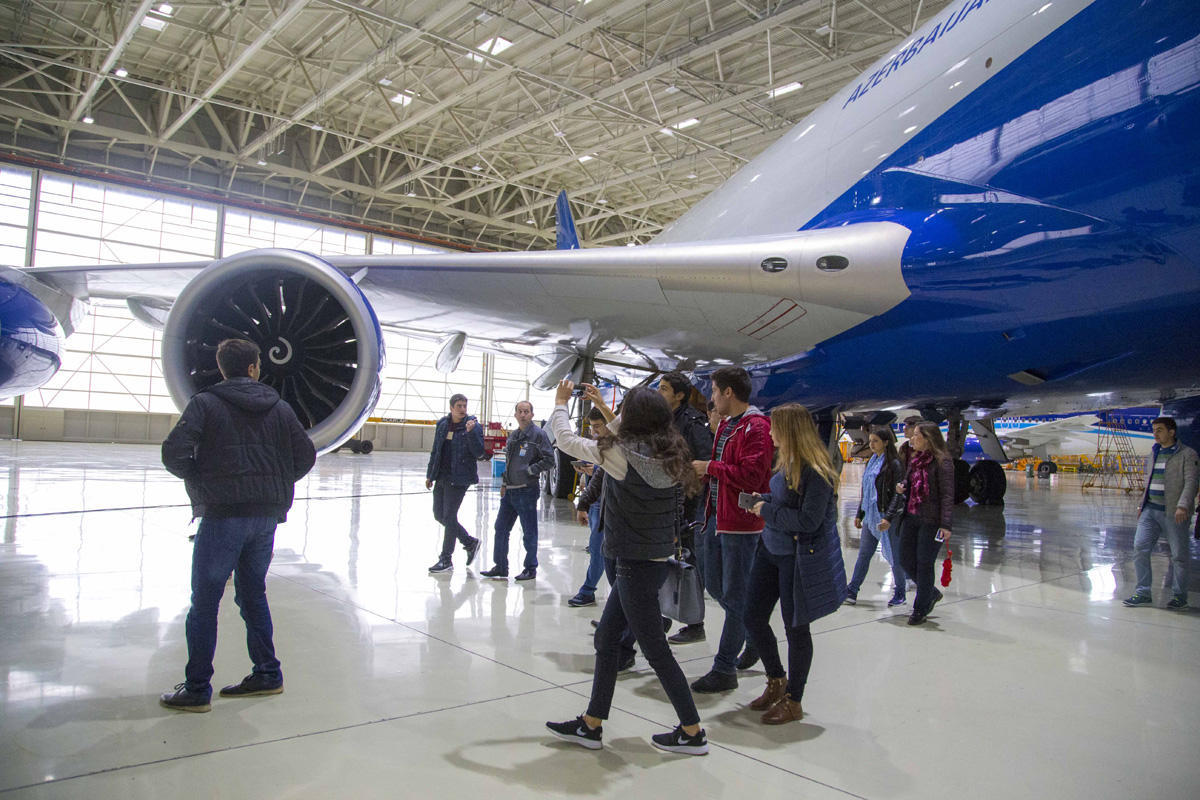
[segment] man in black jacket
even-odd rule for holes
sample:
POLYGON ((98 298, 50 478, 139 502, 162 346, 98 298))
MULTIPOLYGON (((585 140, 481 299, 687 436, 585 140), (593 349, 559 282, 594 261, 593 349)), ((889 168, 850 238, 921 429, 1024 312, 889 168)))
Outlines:
POLYGON ((230 573, 234 574, 235 598, 247 627, 247 646, 254 669, 240 683, 221 688, 221 697, 240 697, 282 693, 282 673, 273 648, 273 627, 265 589, 266 574, 272 558, 276 524, 285 520, 294 498, 294 484, 313 467, 316 449, 290 406, 272 388, 260 383, 260 349, 248 340, 232 339, 219 343, 216 360, 224 381, 195 394, 162 446, 162 462, 169 472, 184 480, 195 517, 202 519, 194 541, 191 578, 192 600, 185 627, 189 655, 184 682, 159 698, 167 708, 198 712, 209 712, 219 605, 230 573))
MULTIPOLYGON (((658 390, 672 410, 674 426, 688 444, 693 461, 708 459, 712 451, 714 434, 708 418, 689 403, 694 388, 685 375, 677 371, 665 374, 659 383, 658 390)), ((687 525, 697 519, 701 511, 703 493, 685 500, 684 513, 684 523, 681 545, 691 553, 689 560, 692 564, 696 563, 694 534, 687 525)), ((682 644, 704 641, 706 637, 703 621, 685 626, 668 639, 671 643, 682 644)))

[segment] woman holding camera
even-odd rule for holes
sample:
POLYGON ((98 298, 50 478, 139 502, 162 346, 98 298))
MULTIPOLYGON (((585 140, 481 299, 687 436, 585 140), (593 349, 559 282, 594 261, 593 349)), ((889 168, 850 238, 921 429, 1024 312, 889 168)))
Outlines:
POLYGON ((834 587, 845 578, 842 566, 834 576, 831 569, 804 575, 808 585, 796 585, 797 547, 838 546, 835 533, 832 544, 825 541, 836 522, 836 495, 837 473, 808 410, 799 404, 785 404, 771 411, 771 437, 777 449, 777 469, 770 481, 770 492, 750 509, 765 521, 752 561, 744 619, 745 628, 766 669, 767 687, 762 695, 750 703, 750 708, 765 712, 760 719, 766 724, 782 724, 803 718, 801 701, 813 657, 813 645, 809 622, 837 608, 844 595, 834 587), (788 646, 788 668, 785 673, 770 622, 777 601, 781 606, 788 646), (805 621, 798 621, 796 611, 796 591, 806 598, 805 621))
POLYGON ((933 422, 924 421, 917 423, 909 440, 913 449, 904 481, 896 485, 897 492, 880 527, 881 531, 903 512, 904 516, 900 529, 900 560, 904 570, 916 581, 917 591, 908 625, 921 625, 943 595, 934 585, 934 573, 936 558, 941 547, 950 538, 954 500, 954 468, 939 427, 933 422))
MULTIPOLYGON (((572 429, 566 408, 575 385, 565 379, 557 389, 556 407, 549 420, 556 446, 566 454, 595 464, 605 472, 602 502, 603 551, 614 578, 595 636, 596 659, 590 703, 584 714, 570 721, 545 723, 556 737, 592 749, 602 748, 602 722, 609 714, 621 659, 621 640, 627 625, 658 677, 680 720, 672 732, 651 736, 653 746, 671 752, 703 756, 709 749, 688 684, 666 641, 658 597, 670 569, 666 559, 675 553, 682 490, 691 496, 699 490, 688 446, 674 427, 670 409, 659 392, 640 386, 625 395, 621 415, 608 422, 607 434, 594 441, 578 436, 572 429)), ((594 386, 584 385, 585 395, 596 404, 599 395, 594 386)))

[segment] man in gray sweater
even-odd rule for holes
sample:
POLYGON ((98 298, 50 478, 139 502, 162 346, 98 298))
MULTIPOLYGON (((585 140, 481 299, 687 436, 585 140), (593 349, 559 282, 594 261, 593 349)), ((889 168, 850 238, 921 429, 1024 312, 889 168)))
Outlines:
POLYGON ((1146 465, 1147 482, 1144 491, 1134 541, 1134 562, 1137 584, 1135 594, 1123 601, 1124 605, 1132 607, 1152 604, 1151 588, 1152 576, 1150 557, 1160 535, 1165 535, 1171 552, 1173 598, 1165 604, 1168 609, 1179 610, 1188 608, 1189 547, 1188 523, 1194 510, 1200 469, 1200 463, 1196 451, 1177 440, 1175 419, 1168 417, 1158 417, 1152 423, 1155 443, 1146 465))

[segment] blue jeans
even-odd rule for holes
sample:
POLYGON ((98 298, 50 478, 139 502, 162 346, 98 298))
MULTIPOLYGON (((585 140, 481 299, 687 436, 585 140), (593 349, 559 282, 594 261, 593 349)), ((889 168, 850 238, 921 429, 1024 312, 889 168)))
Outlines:
POLYGON ((700 720, 685 676, 669 647, 663 628, 658 593, 666 578, 669 567, 666 562, 621 559, 613 563, 615 577, 594 637, 596 656, 593 683, 587 714, 603 720, 608 718, 627 632, 631 630, 645 657, 659 679, 682 725, 698 724, 700 720))
POLYGON ((715 516, 709 520, 699 547, 703 554, 700 561, 705 588, 725 611, 725 618, 713 670, 721 673, 736 674, 736 662, 747 638, 743 620, 750 569, 756 545, 760 538, 759 534, 717 534, 715 516))
POLYGON ((234 573, 235 599, 246 626, 247 649, 253 665, 253 672, 281 682, 282 674, 273 646, 273 626, 265 590, 265 578, 273 556, 274 535, 278 520, 274 517, 202 518, 194 542, 191 580, 192 596, 185 627, 189 658, 185 671, 187 691, 211 695, 211 682, 217 635, 217 620, 220 601, 230 574, 234 573))
POLYGON ((1150 557, 1160 535, 1165 535, 1171 552, 1172 588, 1174 596, 1187 599, 1190 558, 1187 520, 1181 524, 1175 522, 1174 508, 1163 511, 1146 508, 1139 514, 1134 541, 1134 564, 1137 584, 1135 593, 1146 596, 1151 596, 1152 574, 1150 557))
POLYGON ((588 518, 590 533, 588 548, 589 552, 589 562, 584 582, 579 591, 582 594, 594 596, 597 589, 600 578, 605 573, 605 560, 602 553, 603 543, 603 531, 600 527, 600 501, 595 501, 588 510, 588 518))
POLYGON ((469 487, 450 484, 449 477, 440 477, 434 482, 433 493, 433 514, 436 521, 444 527, 443 543, 440 558, 448 561, 452 557, 454 544, 456 539, 466 548, 474 539, 459 522, 457 516, 466 493, 469 487))
POLYGON ((864 521, 861 534, 858 556, 848 588, 849 595, 853 598, 857 595, 866 576, 871 562, 883 536, 890 536, 891 563, 894 585, 894 596, 903 598, 906 594, 906 573, 900 562, 899 524, 893 524, 887 532, 876 532, 864 521))
POLYGON ((753 558, 744 618, 747 634, 761 658, 768 678, 788 677, 788 694, 793 701, 801 702, 813 656, 813 643, 809 624, 793 626, 794 600, 795 554, 776 555, 769 552, 760 540, 753 558), (777 640, 770 623, 777 601, 780 605, 788 646, 788 668, 785 674, 778 650, 777 640))
POLYGON ((537 506, 539 489, 535 486, 517 488, 509 488, 504 491, 495 523, 495 533, 493 557, 495 566, 504 570, 508 570, 509 539, 511 530, 519 517, 522 530, 525 553, 524 565, 525 569, 536 569, 538 565, 537 556, 538 533, 537 506))

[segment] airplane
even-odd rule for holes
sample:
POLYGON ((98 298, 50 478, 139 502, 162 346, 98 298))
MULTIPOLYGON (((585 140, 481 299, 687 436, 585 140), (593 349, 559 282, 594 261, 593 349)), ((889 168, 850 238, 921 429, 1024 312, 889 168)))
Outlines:
MULTIPOLYGON (((951 4, 644 246, 520 252, 328 257, 283 250, 250 251, 209 263, 5 269, 0 276, 0 386, 9 396, 41 384, 57 369, 59 344, 90 298, 122 298, 140 320, 163 329, 162 365, 170 393, 180 408, 197 389, 216 381, 214 344, 230 335, 248 336, 263 346, 265 378, 296 408, 319 449, 328 452, 356 432, 378 398, 383 329, 444 336, 438 365, 452 371, 467 345, 525 354, 548 364, 539 385, 600 370, 691 371, 703 388, 706 373, 728 363, 748 368, 760 407, 800 401, 814 411, 832 440, 839 414, 889 422, 900 407, 994 440, 994 420, 1003 415, 1056 413, 1155 404, 1179 420, 1181 440, 1200 444, 1200 136, 1200 15, 1189 0, 961 0, 951 4)), ((1000 464, 989 458, 962 472, 978 502, 1001 502, 1006 482, 1000 464)))

